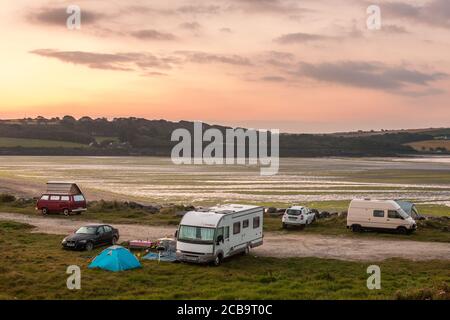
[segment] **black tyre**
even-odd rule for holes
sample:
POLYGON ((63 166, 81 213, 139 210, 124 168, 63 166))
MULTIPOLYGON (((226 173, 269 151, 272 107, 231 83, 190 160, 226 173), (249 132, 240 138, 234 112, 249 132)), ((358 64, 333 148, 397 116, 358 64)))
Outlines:
POLYGON ((43 215, 47 215, 49 213, 47 208, 42 208, 41 212, 42 214, 43 215))
POLYGON ((307 224, 301 224, 299 227, 300 230, 304 230, 306 225, 307 224))
POLYGON ((70 213, 69 209, 65 209, 64 208, 63 213, 65 216, 69 216, 70 214, 70 213))
POLYGON ((352 227, 351 227, 353 232, 357 233, 358 232, 362 232, 362 229, 360 225, 352 225, 352 227))
POLYGON ((405 235, 409 232, 408 231, 405 227, 398 227, 397 230, 398 233, 404 235, 405 235))
POLYGON ((88 251, 92 251, 94 247, 93 243, 92 242, 88 242, 85 247, 85 250, 88 251))

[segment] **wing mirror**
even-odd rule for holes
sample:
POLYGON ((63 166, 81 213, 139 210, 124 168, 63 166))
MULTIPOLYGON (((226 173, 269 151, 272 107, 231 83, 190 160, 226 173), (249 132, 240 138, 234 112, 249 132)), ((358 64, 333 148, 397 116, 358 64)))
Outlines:
POLYGON ((174 236, 175 239, 179 238, 178 237, 178 230, 176 230, 174 236))

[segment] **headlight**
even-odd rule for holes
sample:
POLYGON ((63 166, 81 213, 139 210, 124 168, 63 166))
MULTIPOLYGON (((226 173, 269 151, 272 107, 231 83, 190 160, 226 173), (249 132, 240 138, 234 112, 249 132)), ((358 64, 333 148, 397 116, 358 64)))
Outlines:
POLYGON ((62 244, 66 243, 67 241, 65 237, 62 241, 62 244))

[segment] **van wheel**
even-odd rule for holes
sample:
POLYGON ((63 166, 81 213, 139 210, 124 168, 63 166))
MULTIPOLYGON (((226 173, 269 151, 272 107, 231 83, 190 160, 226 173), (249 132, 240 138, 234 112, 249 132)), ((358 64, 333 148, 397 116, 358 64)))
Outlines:
POLYGON ((362 232, 362 229, 360 225, 352 225, 352 231, 356 233, 358 232, 362 232))
POLYGON ((216 256, 213 263, 214 263, 214 266, 219 266, 221 264, 222 260, 222 255, 220 254, 216 256))
POLYGON ((398 233, 404 235, 405 235, 409 232, 408 231, 405 227, 398 227, 397 230, 398 233))
POLYGON ((46 208, 42 208, 41 212, 43 216, 44 215, 47 215, 48 213, 48 209, 46 208))
POLYGON ((92 242, 88 242, 85 247, 86 251, 92 251, 93 249, 93 244, 92 242))
POLYGON ((64 208, 63 213, 65 216, 69 216, 70 212, 69 209, 65 209, 64 208))
POLYGON ((306 225, 307 224, 301 224, 299 227, 300 230, 304 230, 306 225))

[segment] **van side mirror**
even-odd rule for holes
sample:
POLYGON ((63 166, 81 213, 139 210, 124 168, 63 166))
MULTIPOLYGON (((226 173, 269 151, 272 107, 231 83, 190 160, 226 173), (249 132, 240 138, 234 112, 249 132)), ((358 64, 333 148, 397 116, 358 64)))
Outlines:
POLYGON ((176 230, 174 236, 175 239, 179 238, 178 237, 178 230, 176 230))

